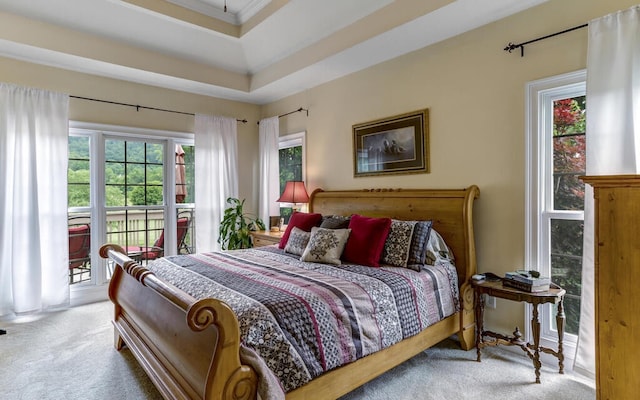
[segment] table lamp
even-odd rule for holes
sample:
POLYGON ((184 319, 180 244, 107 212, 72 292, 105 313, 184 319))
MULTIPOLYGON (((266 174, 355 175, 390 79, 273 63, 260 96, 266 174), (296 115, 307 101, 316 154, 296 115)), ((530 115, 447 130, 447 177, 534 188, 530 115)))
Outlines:
POLYGON ((292 208, 294 212, 300 210, 300 208, 297 204, 309 202, 309 198, 303 181, 287 181, 285 188, 279 199, 275 201, 282 203, 289 203, 293 204, 292 208))

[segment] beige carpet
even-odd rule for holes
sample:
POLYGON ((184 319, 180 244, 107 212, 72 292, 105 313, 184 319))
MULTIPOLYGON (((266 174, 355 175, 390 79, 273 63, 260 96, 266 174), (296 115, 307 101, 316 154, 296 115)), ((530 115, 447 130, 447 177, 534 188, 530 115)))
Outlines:
MULTIPOLYGON (((117 352, 113 347, 113 332, 110 322, 112 307, 110 302, 102 302, 9 322, 0 322, 0 327, 8 331, 7 335, 0 336, 0 396, 4 399, 38 400, 43 399, 67 400, 112 399, 160 399, 160 396, 128 350, 117 352)), ((341 400, 357 400, 478 399, 522 400, 527 399, 565 399, 570 400, 595 399, 594 389, 589 383, 570 373, 559 376, 555 362, 542 367, 542 384, 535 384, 533 368, 526 355, 501 348, 485 349, 482 363, 475 362, 475 351, 461 351, 454 340, 446 340, 342 398, 341 400)))

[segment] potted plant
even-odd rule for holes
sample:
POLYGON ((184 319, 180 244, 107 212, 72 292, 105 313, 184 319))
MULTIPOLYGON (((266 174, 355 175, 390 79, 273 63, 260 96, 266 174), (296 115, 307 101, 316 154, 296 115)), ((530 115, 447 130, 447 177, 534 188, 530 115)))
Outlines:
POLYGON ((236 198, 229 197, 226 202, 231 205, 225 211, 220 225, 218 242, 223 250, 245 249, 253 247, 252 239, 250 233, 252 231, 261 230, 265 230, 265 224, 261 219, 244 213, 243 208, 245 200, 240 200, 236 198))

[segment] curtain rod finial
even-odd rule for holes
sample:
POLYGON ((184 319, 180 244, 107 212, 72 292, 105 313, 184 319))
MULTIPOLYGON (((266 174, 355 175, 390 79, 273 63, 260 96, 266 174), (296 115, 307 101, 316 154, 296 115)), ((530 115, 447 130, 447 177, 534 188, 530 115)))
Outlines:
POLYGON ((511 42, 502 50, 507 51, 510 53, 514 50, 518 48, 520 48, 521 52, 521 57, 525 56, 524 55, 524 44, 514 44, 511 42))
POLYGON ((511 42, 509 42, 509 44, 502 50, 507 51, 510 53, 516 48, 519 47, 511 42))

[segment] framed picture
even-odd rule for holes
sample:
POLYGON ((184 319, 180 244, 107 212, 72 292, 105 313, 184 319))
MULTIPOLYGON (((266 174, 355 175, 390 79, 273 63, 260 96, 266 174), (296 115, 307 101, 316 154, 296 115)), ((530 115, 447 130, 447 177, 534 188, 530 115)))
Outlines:
POLYGON ((428 144, 428 132, 429 120, 428 109, 425 109, 409 113, 359 124, 353 125, 354 171, 354 177, 395 174, 429 173, 428 144))

